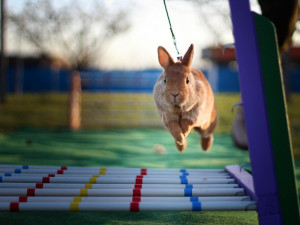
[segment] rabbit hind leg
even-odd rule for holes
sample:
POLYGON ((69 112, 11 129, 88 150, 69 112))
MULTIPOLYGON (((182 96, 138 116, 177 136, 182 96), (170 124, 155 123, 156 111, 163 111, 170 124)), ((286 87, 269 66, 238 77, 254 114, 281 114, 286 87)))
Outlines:
POLYGON ((206 129, 202 129, 199 127, 194 128, 201 136, 201 146, 204 151, 208 151, 212 145, 213 143, 213 133, 216 128, 218 122, 218 118, 217 114, 216 107, 214 107, 212 114, 211 120, 209 125, 206 129))
POLYGON ((209 130, 202 130, 202 129, 198 127, 194 127, 194 130, 200 134, 201 138, 201 143, 200 143, 202 148, 204 151, 208 151, 212 145, 213 143, 213 135, 214 134, 206 132, 209 130))
POLYGON ((208 151, 212 145, 213 141, 214 137, 213 139, 213 134, 208 135, 210 136, 204 136, 206 137, 201 136, 201 146, 204 151, 208 151))

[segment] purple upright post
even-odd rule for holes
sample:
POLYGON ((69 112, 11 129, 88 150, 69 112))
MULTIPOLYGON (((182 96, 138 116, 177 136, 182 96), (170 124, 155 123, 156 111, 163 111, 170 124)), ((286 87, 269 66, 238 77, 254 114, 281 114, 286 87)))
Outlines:
POLYGON ((235 47, 239 70, 239 79, 243 105, 244 105, 249 146, 249 151, 253 175, 253 179, 256 196, 258 211, 259 221, 261 225, 269 225, 282 224, 282 218, 280 208, 273 156, 270 133, 268 125, 268 120, 263 88, 261 67, 259 57, 258 42, 257 44, 255 25, 253 13, 250 10, 249 0, 229 0, 235 41, 235 47))

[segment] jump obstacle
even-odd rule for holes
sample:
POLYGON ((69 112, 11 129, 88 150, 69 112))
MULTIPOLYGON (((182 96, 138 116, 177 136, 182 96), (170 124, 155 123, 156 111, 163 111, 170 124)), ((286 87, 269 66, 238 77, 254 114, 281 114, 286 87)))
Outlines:
POLYGON ((294 168, 286 111, 285 101, 274 26, 266 18, 251 12, 248 0, 229 0, 232 20, 239 74, 242 100, 245 111, 252 175, 247 172, 237 165, 226 166, 223 170, 185 169, 156 169, 68 167, 0 165, 0 211, 129 211, 133 212, 142 211, 190 211, 213 210, 257 210, 260 225, 281 224, 292 225, 300 224, 299 217, 298 195, 295 181, 294 168))
POLYGON ((77 167, 56 167, 34 166, 0 165, 0 211, 47 211, 52 210, 59 211, 192 211, 215 210, 256 210, 256 203, 249 198, 246 194, 246 190, 237 184, 230 172, 230 167, 228 170, 198 169, 169 169, 99 168, 77 167))

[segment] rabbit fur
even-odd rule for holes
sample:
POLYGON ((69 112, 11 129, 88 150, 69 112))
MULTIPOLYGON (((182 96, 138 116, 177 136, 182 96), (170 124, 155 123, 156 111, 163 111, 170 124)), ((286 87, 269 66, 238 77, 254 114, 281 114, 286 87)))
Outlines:
POLYGON ((158 48, 158 60, 164 71, 158 79, 154 87, 154 97, 157 109, 162 119, 163 124, 170 132, 174 138, 177 149, 181 152, 183 152, 187 144, 186 138, 193 127, 201 136, 201 146, 204 151, 208 151, 213 142, 213 131, 215 130, 217 123, 217 112, 215 104, 213 92, 208 82, 202 72, 196 69, 191 67, 194 51, 193 43, 184 56, 181 62, 175 62, 166 49, 160 46, 158 48))

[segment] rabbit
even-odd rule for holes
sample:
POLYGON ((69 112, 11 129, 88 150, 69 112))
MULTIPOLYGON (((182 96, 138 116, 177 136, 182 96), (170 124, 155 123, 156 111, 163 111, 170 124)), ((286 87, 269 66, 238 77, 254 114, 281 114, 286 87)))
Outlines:
POLYGON ((201 146, 204 151, 208 151, 212 145, 213 141, 213 132, 217 125, 218 117, 213 92, 203 73, 197 69, 191 67, 194 51, 194 47, 192 43, 181 61, 175 62, 165 48, 160 46, 158 48, 158 59, 160 64, 164 70, 155 84, 153 94, 157 109, 161 117, 163 125, 168 129, 174 138, 177 149, 181 152, 183 152, 187 144, 186 138, 193 127, 201 136, 201 146))

